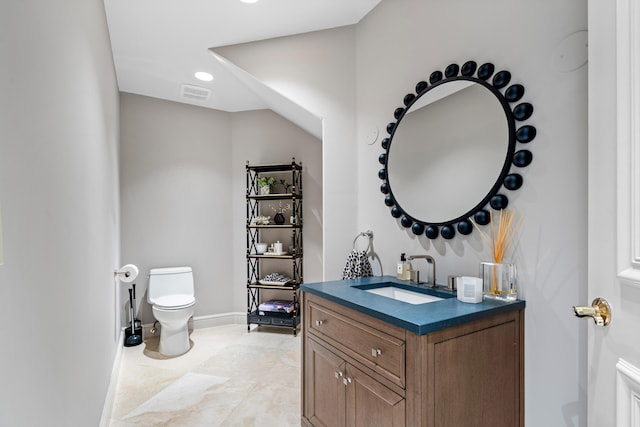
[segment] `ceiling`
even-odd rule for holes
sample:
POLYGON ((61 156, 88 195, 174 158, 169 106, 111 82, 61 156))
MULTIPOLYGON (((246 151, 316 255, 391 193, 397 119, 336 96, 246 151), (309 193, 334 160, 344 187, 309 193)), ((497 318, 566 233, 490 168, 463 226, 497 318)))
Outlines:
POLYGON ((269 97, 279 95, 258 88, 260 83, 247 74, 210 50, 212 48, 350 25, 358 22, 382 0, 261 0, 254 4, 247 4, 237 0, 104 0, 117 77, 120 91, 232 112, 269 108, 273 102, 269 97), (198 100, 183 96, 185 84, 196 86, 194 95, 203 96, 210 90, 208 98, 198 100), (214 75, 214 81, 202 82, 194 77, 195 71, 206 71, 214 75))

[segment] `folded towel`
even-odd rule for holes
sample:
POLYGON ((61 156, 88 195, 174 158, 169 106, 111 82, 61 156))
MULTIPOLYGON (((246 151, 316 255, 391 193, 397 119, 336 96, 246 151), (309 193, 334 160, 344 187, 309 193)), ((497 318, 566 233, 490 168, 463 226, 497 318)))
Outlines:
POLYGON ((294 308, 294 302, 287 300, 271 300, 263 302, 259 305, 258 310, 261 312, 278 312, 289 313, 293 312, 294 308))
POLYGON ((366 251, 359 251, 355 250, 352 250, 347 259, 346 264, 343 270, 342 280, 373 276, 372 268, 368 260, 367 253, 366 251))

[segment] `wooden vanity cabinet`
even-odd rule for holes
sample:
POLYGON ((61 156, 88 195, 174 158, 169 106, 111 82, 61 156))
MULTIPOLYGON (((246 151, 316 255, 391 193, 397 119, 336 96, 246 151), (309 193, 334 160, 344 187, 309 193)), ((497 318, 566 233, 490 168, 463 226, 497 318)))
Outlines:
POLYGON ((353 426, 498 427, 524 426, 524 385, 523 378, 524 312, 520 310, 485 318, 424 335, 418 335, 303 291, 304 313, 303 317, 302 424, 308 426, 353 426))

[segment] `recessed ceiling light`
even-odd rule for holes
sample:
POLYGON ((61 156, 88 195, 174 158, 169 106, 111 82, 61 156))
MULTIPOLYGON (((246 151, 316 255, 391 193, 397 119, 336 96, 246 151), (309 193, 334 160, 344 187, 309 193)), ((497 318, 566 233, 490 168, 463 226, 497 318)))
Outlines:
POLYGON ((257 3, 260 0, 241 0, 241 2, 249 4, 257 3))
POLYGON ((200 71, 195 73, 195 77, 200 80, 203 81, 212 81, 213 79, 213 75, 209 73, 200 71))

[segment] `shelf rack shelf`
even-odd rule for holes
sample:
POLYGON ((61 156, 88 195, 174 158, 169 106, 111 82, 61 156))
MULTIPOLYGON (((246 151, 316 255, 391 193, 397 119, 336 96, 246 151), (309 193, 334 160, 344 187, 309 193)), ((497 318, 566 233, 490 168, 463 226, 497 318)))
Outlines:
POLYGON ((250 330, 251 324, 285 327, 291 328, 295 337, 300 323, 300 299, 299 288, 303 280, 303 266, 302 165, 293 158, 291 163, 263 165, 254 165, 246 164, 246 226, 247 300, 247 329, 250 330), (258 308, 266 294, 273 291, 290 292, 289 300, 293 303, 294 310, 291 314, 265 312, 261 314, 258 308), (256 243, 273 240, 274 235, 281 235, 289 232, 291 242, 284 255, 273 255, 258 254, 256 243), (291 282, 281 285, 259 283, 268 267, 272 270, 285 268, 291 278, 291 282), (278 223, 274 223, 272 218, 268 224, 255 222, 258 218, 265 216, 266 205, 271 205, 274 201, 279 203, 279 208, 270 208, 282 211, 278 223), (278 178, 273 190, 283 190, 262 194, 258 184, 258 177, 272 176, 278 178), (283 208, 282 202, 287 203, 283 208), (285 218, 284 211, 288 212, 285 218))

